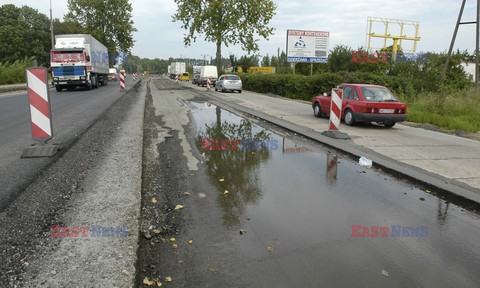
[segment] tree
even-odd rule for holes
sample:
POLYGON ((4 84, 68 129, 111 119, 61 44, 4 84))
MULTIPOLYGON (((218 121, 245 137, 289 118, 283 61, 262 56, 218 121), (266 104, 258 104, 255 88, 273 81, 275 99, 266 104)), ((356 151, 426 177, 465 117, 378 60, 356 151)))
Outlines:
POLYGON ((268 54, 262 58, 262 60, 261 64, 263 67, 267 67, 270 66, 270 58, 268 54))
POLYGON ((12 62, 29 57, 35 57, 41 64, 45 64, 49 62, 49 51, 51 47, 49 21, 48 17, 34 9, 27 6, 17 7, 12 4, 5 4, 0 7, 0 41, 0 62, 12 62))
POLYGON ((182 23, 182 28, 188 30, 184 38, 184 44, 187 46, 196 41, 197 34, 203 34, 206 41, 216 43, 216 65, 219 72, 221 69, 221 44, 228 46, 240 43, 243 49, 249 53, 258 51, 258 44, 255 38, 257 35, 266 39, 273 34, 273 28, 269 28, 268 24, 275 14, 276 6, 272 0, 212 0, 208 1, 200 0, 175 0, 178 9, 173 16, 173 21, 178 21, 182 23))
POLYGON ((69 21, 77 23, 108 48, 108 51, 112 53, 119 52, 125 52, 130 51, 134 44, 133 33, 138 30, 133 26, 132 13, 132 7, 128 0, 105 0, 101 1, 93 0, 68 0, 69 13, 65 15, 65 21, 69 21))

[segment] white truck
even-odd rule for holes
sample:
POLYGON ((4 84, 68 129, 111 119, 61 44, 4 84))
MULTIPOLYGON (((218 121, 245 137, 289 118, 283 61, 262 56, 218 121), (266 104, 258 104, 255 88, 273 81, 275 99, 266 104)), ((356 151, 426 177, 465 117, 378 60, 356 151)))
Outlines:
POLYGON ((198 86, 207 86, 207 81, 209 77, 211 80, 212 85, 215 87, 218 76, 217 67, 215 66, 202 66, 201 69, 199 80, 197 83, 198 86))
POLYGON ((172 62, 170 65, 170 78, 174 79, 174 78, 178 76, 179 78, 182 73, 186 72, 186 63, 184 62, 172 62))
POLYGON ((51 50, 52 85, 60 92, 64 89, 72 90, 79 86, 83 86, 90 90, 101 85, 107 85, 108 81, 109 67, 109 55, 106 47, 92 36, 87 34, 70 34, 66 35, 57 35, 55 38, 55 48, 51 50))

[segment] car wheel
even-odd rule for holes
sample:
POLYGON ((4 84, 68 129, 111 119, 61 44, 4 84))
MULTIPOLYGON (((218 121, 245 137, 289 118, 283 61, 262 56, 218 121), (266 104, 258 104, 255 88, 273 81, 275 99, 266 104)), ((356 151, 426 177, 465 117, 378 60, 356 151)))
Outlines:
POLYGON ((349 126, 353 126, 355 123, 354 117, 352 111, 348 109, 345 111, 344 120, 345 124, 349 126))
POLYGON ((55 86, 57 92, 61 92, 63 89, 61 86, 55 86))
POLYGON ((242 90, 237 91, 240 93, 242 93, 242 90))
POLYGON ((396 123, 397 122, 385 122, 384 125, 386 128, 390 128, 394 126, 396 123))
POLYGON ((322 118, 323 115, 322 114, 321 109, 318 103, 315 103, 313 108, 314 112, 314 116, 318 118, 322 118))
POLYGON ((225 90, 223 86, 222 85, 221 91, 222 93, 226 91, 225 90))

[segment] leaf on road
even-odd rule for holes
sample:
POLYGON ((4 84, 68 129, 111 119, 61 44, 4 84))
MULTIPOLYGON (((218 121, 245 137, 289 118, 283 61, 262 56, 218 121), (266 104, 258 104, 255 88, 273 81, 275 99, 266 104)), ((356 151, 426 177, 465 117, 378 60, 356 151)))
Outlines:
POLYGON ((246 234, 248 232, 244 229, 240 229, 239 234, 240 232, 240 235, 246 234))
POLYGON ((188 240, 189 245, 190 244, 193 244, 193 240, 188 240))
POLYGON ((219 182, 223 182, 226 181, 222 178, 223 179, 219 179, 219 182))
POLYGON ((165 277, 165 281, 168 282, 172 282, 172 278, 170 276, 166 276, 168 277, 165 277))
POLYGON ((170 242, 176 242, 176 239, 172 237, 172 238, 169 239, 170 242))
POLYGON ((183 195, 186 196, 190 196, 190 192, 184 192, 183 195))
POLYGON ((162 285, 162 283, 158 280, 154 281, 156 282, 157 287, 161 287, 162 285))
POLYGON ((152 286, 154 283, 153 281, 149 280, 148 276, 147 278, 146 276, 143 281, 143 285, 144 284, 148 286, 152 286))
POLYGON ((158 202, 156 198, 154 196, 151 200, 152 203, 155 204, 158 202))
POLYGON ((229 191, 227 190, 226 191, 225 189, 224 194, 226 197, 229 193, 229 191))
POLYGON ((389 273, 387 271, 383 270, 382 269, 381 274, 387 277, 389 276, 389 273))
POLYGON ((158 229, 155 229, 151 231, 156 234, 160 234, 161 232, 162 231, 158 229))
POLYGON ((200 198, 204 198, 207 196, 203 193, 199 193, 198 196, 200 198))
POLYGON ((269 252, 273 252, 273 245, 272 244, 268 244, 267 247, 267 251, 269 252))
POLYGON ((176 205, 175 210, 179 210, 185 207, 182 205, 176 205))
POLYGON ((172 244, 172 247, 175 249, 179 248, 178 247, 178 245, 176 244, 172 244))

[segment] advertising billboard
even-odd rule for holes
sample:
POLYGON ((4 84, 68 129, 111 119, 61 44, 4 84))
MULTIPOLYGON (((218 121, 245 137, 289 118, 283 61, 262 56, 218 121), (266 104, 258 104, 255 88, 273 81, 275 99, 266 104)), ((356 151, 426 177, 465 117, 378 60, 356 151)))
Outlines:
POLYGON ((322 31, 294 30, 287 30, 287 61, 295 63, 328 63, 329 36, 330 32, 322 31))

